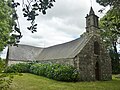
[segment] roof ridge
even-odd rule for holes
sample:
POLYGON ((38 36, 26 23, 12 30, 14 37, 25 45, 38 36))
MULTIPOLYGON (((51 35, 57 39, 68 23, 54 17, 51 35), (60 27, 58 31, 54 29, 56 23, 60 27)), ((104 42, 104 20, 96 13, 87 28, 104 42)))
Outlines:
POLYGON ((69 43, 73 42, 79 39, 81 37, 77 38, 73 40, 66 42, 58 44, 51 46, 44 48, 45 49, 57 46, 69 43))
POLYGON ((43 49, 44 48, 40 47, 30 45, 22 44, 18 44, 18 48, 20 46, 25 46, 30 47, 39 48, 43 49))

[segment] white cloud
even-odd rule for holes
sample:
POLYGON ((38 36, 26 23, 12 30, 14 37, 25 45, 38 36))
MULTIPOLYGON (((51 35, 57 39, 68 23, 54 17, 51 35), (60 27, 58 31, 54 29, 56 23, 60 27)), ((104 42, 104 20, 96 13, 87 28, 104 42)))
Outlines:
MULTIPOLYGON (((91 0, 56 0, 55 4, 54 2, 54 7, 51 9, 47 10, 47 14, 45 15, 40 14, 37 18, 36 21, 38 25, 37 29, 38 28, 36 33, 32 33, 28 30, 25 28, 30 25, 29 22, 26 21, 26 18, 23 17, 22 12, 22 7, 19 7, 17 12, 19 16, 19 20, 22 34, 23 34, 23 38, 22 38, 20 43, 34 46, 45 47, 51 46, 57 44, 63 43, 74 39, 80 36, 85 30, 85 25, 86 21, 85 20, 86 14, 88 14, 91 6, 90 1, 91 0)), ((98 10, 102 8, 102 7, 98 5, 95 1, 96 0, 93 0, 93 4, 92 2, 93 8, 94 10, 97 15, 101 17, 102 15, 98 13, 98 10)), ((21 1, 22 3, 22 0, 21 1)))
MULTIPOLYGON (((19 19, 22 32, 23 36, 20 43, 23 44, 31 45, 35 46, 39 46, 41 47, 46 46, 46 47, 57 44, 64 43, 64 42, 72 40, 76 38, 85 31, 85 18, 86 14, 88 14, 90 9, 90 5, 91 5, 89 0, 88 1, 82 0, 81 1, 75 0, 56 0, 55 4, 54 2, 54 7, 51 9, 47 10, 47 14, 45 15, 40 14, 36 20, 36 21, 38 25, 37 29, 38 28, 36 33, 32 33, 25 28, 30 25, 28 23, 22 15, 21 7, 18 10, 18 12, 20 19, 19 19)), ((97 11, 102 8, 97 4, 95 2, 95 0, 94 0, 93 5, 94 5, 93 8, 94 8, 96 13, 98 14, 98 12, 97 11)))
POLYGON ((8 50, 7 46, 1 53, 0 51, 0 57, 2 58, 6 58, 7 48, 8 50))
MULTIPOLYGON (((20 15, 22 12, 19 11, 20 22, 21 28, 23 34, 23 38, 22 38, 20 43, 25 44, 36 46, 41 46, 39 47, 45 46, 47 47, 53 45, 63 43, 67 41, 68 41, 72 40, 76 38, 85 31, 85 17, 87 13, 88 15, 90 8, 90 1, 80 0, 56 0, 55 4, 54 2, 54 7, 51 9, 47 10, 47 14, 45 15, 40 14, 36 20, 37 24, 38 24, 38 28, 36 33, 33 34, 25 28, 30 25, 26 22, 25 18, 20 15)), ((95 0, 94 0, 93 4, 93 8, 94 8, 96 13, 98 14, 98 12, 97 12, 101 7, 97 4, 95 2, 95 0)))

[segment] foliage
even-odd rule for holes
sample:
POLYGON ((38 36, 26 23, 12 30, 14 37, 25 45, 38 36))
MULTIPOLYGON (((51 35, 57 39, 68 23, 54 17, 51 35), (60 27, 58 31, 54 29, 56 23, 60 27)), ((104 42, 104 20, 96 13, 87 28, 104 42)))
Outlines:
POLYGON ((37 26, 36 28, 37 24, 35 24, 36 15, 37 16, 40 14, 38 13, 46 14, 46 10, 49 8, 52 8, 53 6, 53 2, 55 2, 55 0, 35 0, 29 1, 27 0, 27 1, 27 4, 24 3, 24 1, 26 1, 26 0, 24 0, 23 1, 23 13, 24 17, 27 17, 27 20, 30 21, 31 21, 31 26, 26 28, 28 28, 28 31, 29 29, 32 33, 36 32, 37 26))
POLYGON ((114 74, 120 74, 120 65, 116 67, 111 68, 113 69, 112 72, 114 74))
POLYGON ((115 7, 119 7, 115 5, 119 5, 120 3, 120 1, 118 0, 97 0, 95 1, 99 3, 99 4, 104 6, 105 7, 109 5, 115 7))
POLYGON ((3 59, 0 58, 0 72, 4 72, 3 71, 5 67, 5 61, 4 63, 3 59))
POLYGON ((8 89, 11 84, 13 79, 13 75, 10 74, 0 73, 0 90, 4 90, 8 89))
MULTIPOLYGON (((117 58, 115 51, 114 53, 114 50, 110 50, 109 54, 110 54, 112 65, 112 73, 115 74, 120 74, 120 62, 119 64, 120 60, 115 59, 117 58)), ((119 56, 120 58, 120 54, 118 54, 119 56)))
POLYGON ((110 81, 101 81, 85 82, 62 82, 53 80, 43 77, 27 73, 24 73, 22 77, 18 76, 18 75, 14 77, 13 83, 12 84, 8 90, 120 90, 120 78, 116 78, 114 77, 118 77, 118 75, 113 75, 113 79, 110 81))
POLYGON ((117 50, 117 46, 118 42, 117 43, 118 38, 120 35, 116 33, 113 32, 117 32, 117 31, 119 27, 116 27, 116 23, 118 25, 120 21, 120 17, 119 19, 112 14, 110 13, 114 10, 111 10, 106 13, 106 14, 100 21, 101 34, 103 41, 104 41, 107 48, 107 49, 112 50, 113 50, 115 54, 113 55, 116 55, 116 60, 119 60, 119 58, 117 50))
MULTIPOLYGON (((17 8, 20 4, 21 3, 16 2, 13 0, 0 0, 0 51, 3 51, 4 47, 5 47, 9 44, 12 45, 16 45, 20 42, 19 39, 22 38, 22 35, 19 24, 18 17, 17 12, 16 14, 17 8)), ((53 2, 55 2, 55 0, 22 0, 23 4, 22 7, 23 5, 23 13, 24 17, 26 17, 28 21, 32 22, 31 23, 31 25, 32 26, 28 27, 28 31, 29 29, 32 33, 35 32, 36 32, 37 26, 37 24, 35 24, 35 19, 37 15, 38 17, 39 13, 46 14, 46 10, 49 8, 53 7, 53 2)))
MULTIPOLYGON (((12 34, 11 36, 10 34, 12 31, 12 26, 14 25, 12 25, 14 21, 13 21, 11 17, 12 11, 12 10, 8 5, 8 4, 7 0, 0 0, 0 52, 3 51, 4 47, 5 47, 9 44, 11 44, 15 43, 15 39, 12 34)), ((6 90, 9 86, 12 81, 12 76, 4 73, 5 74, 1 73, 4 71, 5 63, 0 57, 0 90, 6 90)))
POLYGON ((118 52, 117 51, 118 38, 120 35, 117 33, 114 33, 115 30, 117 32, 118 28, 117 30, 116 24, 120 23, 119 22, 119 19, 118 19, 111 14, 111 11, 109 11, 100 21, 101 34, 102 38, 105 43, 106 47, 109 51, 110 56, 112 61, 112 68, 113 72, 111 73, 118 73, 119 69, 118 66, 119 68, 119 60, 120 62, 119 57, 120 57, 118 52), (113 18, 115 19, 110 19, 113 18))
POLYGON ((102 5, 107 4, 105 6, 110 4, 110 6, 113 6, 108 11, 104 17, 100 20, 100 24, 101 32, 102 37, 106 44, 109 49, 111 49, 113 47, 114 50, 117 54, 117 47, 116 49, 117 41, 118 37, 120 36, 119 31, 120 33, 120 10, 119 12, 120 9, 116 9, 117 7, 118 6, 114 5, 115 2, 119 2, 115 4, 118 4, 119 6, 120 1, 118 0, 119 1, 115 0, 109 0, 111 1, 105 0, 106 1, 100 0, 96 0, 102 5))
POLYGON ((79 78, 79 74, 77 70, 71 66, 67 65, 53 64, 35 64, 30 67, 30 72, 35 74, 38 75, 47 77, 55 80, 64 81, 77 81, 79 78))
POLYGON ((16 64, 12 64, 12 65, 5 68, 4 72, 9 73, 28 73, 29 71, 29 67, 30 69, 31 64, 27 63, 20 63, 16 64))
MULTIPOLYGON (((16 12, 17 9, 16 9, 20 4, 18 2, 14 2, 14 0, 0 0, 0 52, 3 51, 4 47, 5 47, 9 44, 12 45, 17 45, 18 42, 19 44, 19 40, 22 36, 20 29, 19 23, 18 20, 18 16, 16 12)), ((29 18, 26 20, 31 21, 31 25, 33 25, 28 28, 28 29, 33 32, 35 32, 37 28, 36 29, 37 24, 35 24, 35 17, 39 15, 39 14, 35 13, 38 12, 38 11, 44 13, 42 14, 46 14, 46 11, 47 9, 52 7, 53 5, 52 3, 56 1, 54 0, 26 0, 27 2, 29 4, 26 4, 22 5, 26 7, 23 7, 24 16, 29 18), (38 8, 39 10, 36 9, 38 8)), ((5 82, 6 82, 6 79, 1 79, 1 78, 5 78, 8 76, 4 74, 3 76, 0 71, 0 85, 5 82)), ((0 66, 1 71, 3 71, 2 66, 0 66)), ((7 80, 9 81, 10 79, 8 78, 7 80)), ((24 2, 25 0, 23 0, 23 4, 24 2)), ((1 65, 2 65, 1 61, 0 64, 1 65)))
POLYGON ((0 52, 5 48, 3 47, 7 46, 9 40, 10 42, 10 38, 12 38, 12 36, 10 36, 10 34, 12 31, 12 24, 11 26, 12 22, 10 15, 11 17, 11 10, 7 4, 6 0, 0 0, 0 52))
POLYGON ((21 73, 32 73, 40 76, 44 76, 51 79, 62 81, 75 81, 79 80, 79 74, 77 70, 73 67, 68 65, 52 64, 37 64, 39 63, 35 64, 24 63, 20 63, 18 64, 14 64, 10 66, 8 66, 5 70, 6 73, 18 73, 16 72, 21 73))
POLYGON ((113 24, 117 23, 118 25, 119 21, 117 18, 115 20, 110 18, 115 18, 113 14, 112 16, 110 12, 107 12, 107 13, 104 17, 100 19, 100 25, 101 31, 101 35, 103 39, 106 44, 106 45, 109 49, 113 47, 113 46, 117 44, 117 40, 119 36, 119 34, 113 33, 116 29, 117 30, 116 26, 113 24))
MULTIPOLYGON (((98 4, 105 6, 103 7, 110 6, 110 8, 107 13, 108 14, 106 14, 109 18, 104 21, 108 21, 108 26, 112 28, 114 28, 113 31, 113 33, 120 34, 120 0, 96 0, 96 2, 100 3, 98 4), (109 21, 113 22, 109 25, 109 21)), ((101 9, 100 11, 102 12, 101 9)))
MULTIPOLYGON (((120 0, 96 0, 99 4, 105 6, 103 7, 110 6, 110 8, 106 14, 105 15, 100 21, 101 34, 102 38, 105 43, 106 47, 109 51, 111 56, 112 61, 112 65, 113 73, 117 73, 119 70, 119 60, 120 62, 119 57, 119 55, 117 51, 117 44, 118 44, 120 43, 116 41, 118 41, 118 37, 120 37, 120 0)), ((99 11, 102 12, 102 10, 99 11)))
POLYGON ((10 87, 8 86, 11 84, 13 76, 9 74, 1 73, 3 72, 5 67, 5 64, 4 59, 3 61, 0 57, 0 90, 5 90, 10 87))
MULTIPOLYGON (((37 24, 35 22, 36 17, 41 13, 44 14, 46 14, 46 10, 49 8, 52 8, 53 6, 53 2, 55 2, 55 0, 22 0, 22 6, 23 16, 27 18, 28 19, 26 20, 31 22, 31 26, 29 27, 28 25, 27 29, 31 31, 32 33, 37 32, 37 24)), ((11 9, 12 7, 12 18, 14 22, 12 25, 13 29, 13 31, 17 32, 17 34, 12 34, 11 37, 12 35, 15 39, 14 44, 15 45, 20 42, 19 41, 19 40, 22 36, 20 29, 18 18, 18 16, 16 12, 17 11, 17 7, 21 4, 20 3, 15 1, 16 0, 8 0, 8 5, 11 9)))

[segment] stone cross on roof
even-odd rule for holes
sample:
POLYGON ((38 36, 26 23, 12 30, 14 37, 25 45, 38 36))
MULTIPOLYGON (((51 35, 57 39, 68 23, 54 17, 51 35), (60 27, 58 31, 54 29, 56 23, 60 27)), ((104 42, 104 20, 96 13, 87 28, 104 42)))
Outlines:
POLYGON ((95 14, 92 7, 91 8, 89 14, 89 15, 94 14, 95 14))

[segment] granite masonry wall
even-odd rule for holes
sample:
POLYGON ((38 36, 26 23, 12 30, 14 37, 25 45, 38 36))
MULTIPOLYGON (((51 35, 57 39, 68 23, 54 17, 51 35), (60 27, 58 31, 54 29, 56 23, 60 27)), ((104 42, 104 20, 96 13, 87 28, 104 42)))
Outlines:
POLYGON ((95 36, 95 34, 85 46, 82 50, 74 59, 74 66, 79 70, 80 74, 80 80, 83 81, 87 81, 102 80, 111 80, 112 78, 112 76, 111 71, 112 73, 111 65, 111 61, 109 56, 106 50, 105 49, 105 48, 101 42, 100 38, 98 37, 100 36, 95 36), (95 43, 97 43, 97 46, 95 46, 95 43))

